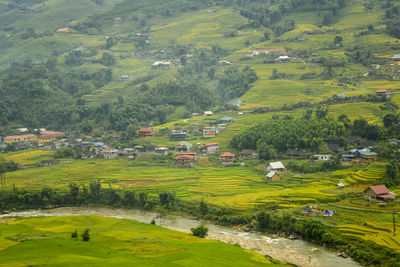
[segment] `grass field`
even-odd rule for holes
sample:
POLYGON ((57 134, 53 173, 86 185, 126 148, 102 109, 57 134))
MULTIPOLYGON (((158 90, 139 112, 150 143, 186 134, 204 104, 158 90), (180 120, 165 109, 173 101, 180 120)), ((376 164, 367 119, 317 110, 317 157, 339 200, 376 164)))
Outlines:
POLYGON ((28 266, 39 265, 74 266, 78 265, 83 266, 194 266, 261 266, 272 265, 266 258, 254 252, 243 250, 239 247, 212 240, 207 240, 195 237, 188 234, 177 232, 156 226, 140 223, 135 221, 92 216, 67 216, 61 217, 33 218, 12 220, 5 223, 0 223, 0 266, 28 266), (77 229, 80 234, 86 227, 90 229, 90 242, 71 239, 71 233, 77 229))

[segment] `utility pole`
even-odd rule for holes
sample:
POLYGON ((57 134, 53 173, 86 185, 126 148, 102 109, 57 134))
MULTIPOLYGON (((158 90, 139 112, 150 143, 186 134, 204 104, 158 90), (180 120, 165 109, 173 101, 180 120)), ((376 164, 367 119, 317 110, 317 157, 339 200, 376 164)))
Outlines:
POLYGON ((396 214, 393 210, 392 216, 393 214, 393 233, 395 237, 396 235, 396 221, 395 216, 396 214))

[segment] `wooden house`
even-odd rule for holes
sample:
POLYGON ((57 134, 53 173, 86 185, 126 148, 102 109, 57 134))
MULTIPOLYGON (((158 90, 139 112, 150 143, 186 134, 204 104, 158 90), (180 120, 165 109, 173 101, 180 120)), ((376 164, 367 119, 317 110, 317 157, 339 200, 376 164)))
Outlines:
POLYGON ((242 150, 239 154, 239 159, 242 160, 248 159, 252 160, 251 159, 257 160, 259 159, 259 155, 255 150, 251 150, 247 149, 246 150, 242 150))
POLYGON ((279 174, 274 171, 270 171, 266 176, 269 181, 274 182, 281 181, 281 178, 279 174))
POLYGON ((152 128, 143 128, 139 129, 138 133, 139 137, 143 138, 144 137, 150 137, 154 135, 154 129, 152 128))
POLYGON ((370 200, 381 201, 386 202, 394 199, 398 196, 397 195, 389 191, 389 189, 384 185, 378 185, 374 186, 371 186, 367 188, 364 192, 364 198, 367 200, 372 201, 370 200))
POLYGON ((155 154, 159 156, 167 156, 168 154, 169 149, 166 147, 159 147, 155 148, 155 154))
POLYGON ((204 111, 203 116, 213 116, 213 112, 211 111, 204 111))
POLYGON ((228 152, 226 152, 220 155, 221 164, 224 165, 233 165, 235 161, 235 154, 228 152))

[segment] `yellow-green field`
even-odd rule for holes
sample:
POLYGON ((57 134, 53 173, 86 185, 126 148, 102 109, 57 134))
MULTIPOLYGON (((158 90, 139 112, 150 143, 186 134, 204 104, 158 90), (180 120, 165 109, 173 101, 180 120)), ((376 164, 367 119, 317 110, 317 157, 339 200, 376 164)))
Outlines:
POLYGON ((55 151, 51 151, 36 149, 33 150, 23 150, 21 151, 4 154, 0 154, 0 161, 7 162, 11 161, 17 163, 21 165, 35 165, 41 161, 44 160, 48 159, 52 159, 55 151))
POLYGON ((265 266, 272 265, 266 258, 254 252, 244 250, 239 247, 212 240, 201 239, 193 236, 152 225, 145 224, 130 220, 91 216, 66 216, 60 217, 32 218, 12 220, 8 219, 0 220, 0 266, 31 266, 35 265, 70 266, 195 266, 265 266), (90 228, 90 241, 86 242, 71 238, 71 233, 77 230, 81 234, 86 228, 90 228))

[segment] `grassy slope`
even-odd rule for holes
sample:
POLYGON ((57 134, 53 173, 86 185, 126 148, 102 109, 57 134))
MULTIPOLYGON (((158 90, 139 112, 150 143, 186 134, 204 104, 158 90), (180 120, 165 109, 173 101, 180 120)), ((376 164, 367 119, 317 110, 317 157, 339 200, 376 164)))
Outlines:
POLYGON ((264 266, 270 262, 262 256, 250 251, 245 251, 238 247, 211 240, 202 239, 156 226, 140 223, 135 221, 91 216, 68 216, 66 217, 32 218, 10 221, 6 224, 0 223, 0 265, 4 266, 48 265, 74 266, 78 265, 107 266, 130 266, 134 265, 149 266, 207 266, 213 265, 218 266, 264 266), (87 242, 71 239, 71 233, 76 229, 80 232, 90 227, 91 240, 87 242))

